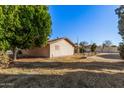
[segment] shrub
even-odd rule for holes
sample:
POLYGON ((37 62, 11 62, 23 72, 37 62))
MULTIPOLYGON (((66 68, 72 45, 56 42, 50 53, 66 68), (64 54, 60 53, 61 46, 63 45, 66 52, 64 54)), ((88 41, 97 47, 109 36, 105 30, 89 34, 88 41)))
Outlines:
POLYGON ((120 43, 119 46, 118 51, 119 49, 120 56, 123 60, 124 58, 124 43, 120 43))
POLYGON ((91 46, 91 52, 95 52, 97 47, 97 46, 94 42, 91 46))
POLYGON ((80 48, 80 53, 84 53, 85 52, 85 48, 83 47, 80 48))
POLYGON ((13 63, 12 62, 11 58, 5 53, 0 53, 0 66, 5 68, 9 66, 9 64, 13 63))

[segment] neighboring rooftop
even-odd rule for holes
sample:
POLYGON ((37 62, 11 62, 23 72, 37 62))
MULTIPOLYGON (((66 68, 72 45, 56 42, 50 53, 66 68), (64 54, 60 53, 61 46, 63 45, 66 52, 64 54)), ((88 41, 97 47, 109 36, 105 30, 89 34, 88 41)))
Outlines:
POLYGON ((75 47, 75 44, 70 40, 68 38, 62 37, 63 38, 59 38, 53 39, 48 41, 48 44, 54 43, 60 40, 65 40, 71 44, 71 45, 75 47))

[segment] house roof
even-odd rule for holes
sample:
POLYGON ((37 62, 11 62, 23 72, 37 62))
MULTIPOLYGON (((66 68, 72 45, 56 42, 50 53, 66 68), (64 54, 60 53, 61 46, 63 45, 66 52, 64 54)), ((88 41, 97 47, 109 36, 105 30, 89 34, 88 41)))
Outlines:
POLYGON ((75 45, 72 41, 67 38, 58 38, 56 39, 50 40, 49 39, 48 44, 55 43, 61 40, 65 40, 70 43, 74 48, 75 46, 75 45))

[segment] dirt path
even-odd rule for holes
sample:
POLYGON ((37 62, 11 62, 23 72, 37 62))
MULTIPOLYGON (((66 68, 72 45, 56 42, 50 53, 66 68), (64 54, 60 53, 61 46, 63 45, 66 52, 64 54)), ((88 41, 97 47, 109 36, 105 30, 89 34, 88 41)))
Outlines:
POLYGON ((95 56, 87 57, 90 59, 98 61, 107 62, 120 62, 124 61, 124 60, 121 59, 119 55, 119 53, 101 53, 95 56))

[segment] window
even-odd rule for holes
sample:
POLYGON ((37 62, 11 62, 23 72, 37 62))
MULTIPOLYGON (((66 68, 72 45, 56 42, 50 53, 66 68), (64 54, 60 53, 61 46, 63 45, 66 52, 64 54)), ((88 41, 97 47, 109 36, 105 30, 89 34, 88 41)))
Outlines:
POLYGON ((60 46, 59 45, 55 45, 55 50, 59 50, 60 48, 60 46))

